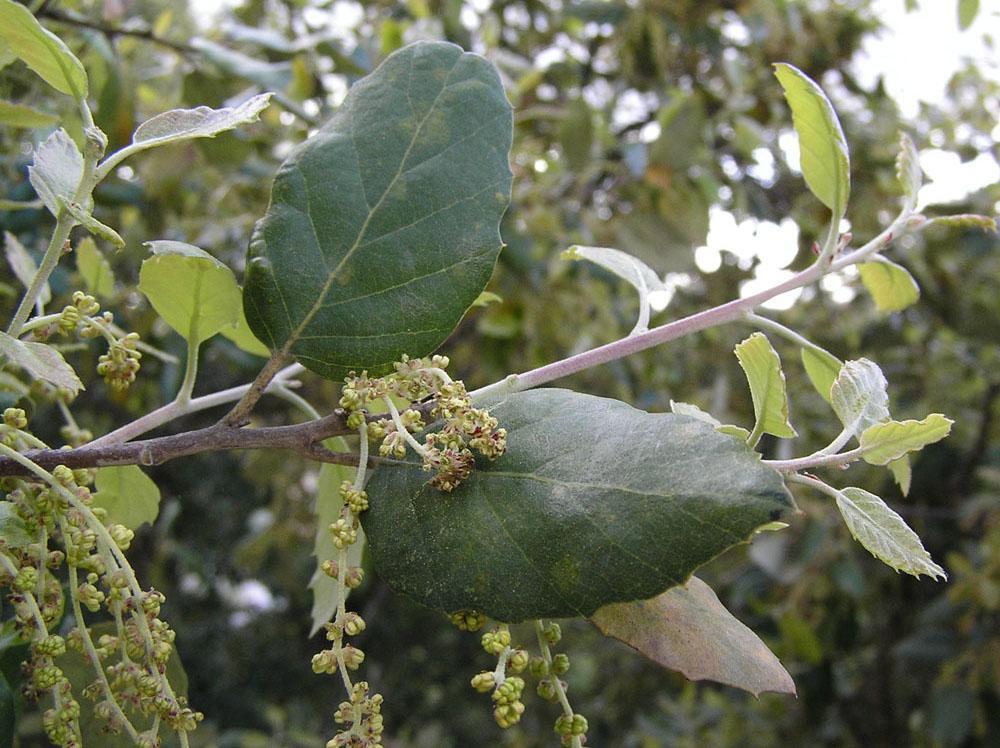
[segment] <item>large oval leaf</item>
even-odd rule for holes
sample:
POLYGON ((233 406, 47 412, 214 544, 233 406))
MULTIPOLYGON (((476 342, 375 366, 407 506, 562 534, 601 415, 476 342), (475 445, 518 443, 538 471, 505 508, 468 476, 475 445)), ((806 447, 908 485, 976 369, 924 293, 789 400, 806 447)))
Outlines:
POLYGON ((276 177, 268 213, 257 225, 249 247, 245 300, 246 316, 255 334, 272 348, 284 350, 321 375, 337 379, 353 369, 385 374, 402 354, 426 355, 444 340, 488 282, 500 248, 499 221, 509 200, 511 177, 508 161, 512 130, 512 112, 495 69, 485 60, 449 43, 418 43, 389 56, 377 70, 354 86, 333 118, 289 157, 276 177))
POLYGON ((479 465, 470 478, 449 495, 433 489, 418 463, 377 469, 368 488, 372 507, 362 516, 376 570, 393 588, 441 610, 476 609, 504 622, 544 617, 588 616, 604 604, 650 598, 682 582, 698 567, 727 548, 746 540, 757 526, 783 517, 793 504, 781 478, 743 444, 699 420, 673 414, 647 414, 621 402, 557 389, 542 389, 510 395, 490 409, 508 431, 508 452, 496 462, 479 465))

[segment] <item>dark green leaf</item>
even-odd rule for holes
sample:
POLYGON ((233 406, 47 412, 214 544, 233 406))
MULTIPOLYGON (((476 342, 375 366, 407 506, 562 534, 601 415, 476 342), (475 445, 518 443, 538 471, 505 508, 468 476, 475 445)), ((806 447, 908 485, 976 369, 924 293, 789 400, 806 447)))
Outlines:
POLYGON ((500 249, 499 222, 509 200, 511 176, 507 161, 512 129, 512 113, 495 69, 483 59, 448 43, 416 43, 388 57, 377 70, 354 86, 333 118, 286 161, 276 177, 268 213, 257 225, 249 248, 244 303, 252 331, 272 348, 288 350, 307 367, 327 377, 340 378, 353 368, 384 374, 402 354, 426 355, 444 340, 487 284, 500 249))
POLYGON ((510 395, 490 409, 509 433, 507 453, 494 463, 482 464, 450 495, 427 486, 428 476, 415 461, 404 467, 379 467, 368 486, 371 507, 362 517, 376 570, 395 589, 441 610, 477 609, 505 622, 544 617, 588 616, 605 604, 649 598, 684 582, 696 568, 728 548, 746 540, 758 526, 782 518, 793 505, 780 477, 744 445, 700 420, 671 414, 649 414, 617 401, 556 389, 545 389, 510 395))
POLYGON ((796 694, 794 682, 777 658, 757 636, 726 609, 711 588, 693 575, 685 585, 672 588, 653 599, 603 606, 590 619, 606 635, 619 639, 658 664, 681 673, 690 680, 710 680, 740 688, 758 696, 765 691, 796 694))

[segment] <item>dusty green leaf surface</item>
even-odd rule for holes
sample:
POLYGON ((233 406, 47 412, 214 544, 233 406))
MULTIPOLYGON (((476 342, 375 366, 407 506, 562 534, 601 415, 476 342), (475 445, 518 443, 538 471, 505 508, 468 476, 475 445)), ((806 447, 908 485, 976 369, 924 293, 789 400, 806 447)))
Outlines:
POLYGON ((60 352, 48 344, 20 340, 0 331, 0 357, 23 369, 34 379, 42 380, 76 393, 85 388, 73 369, 65 360, 60 352))
POLYGON ((691 680, 710 680, 743 689, 757 696, 764 692, 796 694, 794 682, 779 660, 757 636, 726 609, 709 585, 693 575, 685 585, 672 588, 652 599, 603 606, 590 619, 602 633, 620 640, 663 667, 678 671, 691 680))
POLYGON ((449 43, 418 43, 392 54, 370 75, 353 86, 340 109, 320 131, 298 148, 280 168, 273 187, 269 211, 257 225, 249 247, 244 305, 252 331, 273 349, 288 349, 303 365, 329 378, 340 378, 353 368, 383 375, 402 354, 426 355, 446 338, 488 282, 501 246, 498 223, 509 201, 511 178, 508 162, 513 117, 497 73, 486 60, 449 43))
POLYGON ((267 107, 272 93, 256 95, 236 107, 213 109, 203 106, 192 109, 174 109, 155 116, 140 125, 134 133, 133 143, 146 148, 193 138, 212 137, 222 132, 236 128, 240 125, 257 121, 262 110, 267 107))
POLYGON ((36 148, 32 165, 28 168, 29 180, 39 197, 54 216, 58 216, 62 209, 62 204, 71 202, 82 178, 84 170, 84 161, 80 150, 64 129, 59 129, 54 132, 36 148))
POLYGON ((428 476, 416 461, 404 467, 379 467, 368 486, 371 507, 362 517, 376 570, 395 589, 443 611, 474 608, 504 622, 543 617, 588 616, 604 604, 650 598, 685 581, 696 568, 729 547, 746 540, 758 526, 784 517, 793 504, 780 476, 741 443, 700 420, 671 414, 648 414, 619 401, 557 389, 542 389, 509 395, 490 409, 508 431, 508 452, 496 462, 480 464, 469 479, 449 495, 427 485, 428 476))

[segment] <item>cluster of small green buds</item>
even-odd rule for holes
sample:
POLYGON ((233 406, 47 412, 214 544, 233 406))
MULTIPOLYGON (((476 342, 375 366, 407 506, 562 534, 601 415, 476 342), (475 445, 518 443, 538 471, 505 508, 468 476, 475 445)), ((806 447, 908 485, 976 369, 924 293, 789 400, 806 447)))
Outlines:
POLYGON ((561 715, 556 721, 553 730, 561 736, 562 745, 566 746, 570 746, 574 737, 580 738, 581 743, 585 743, 585 735, 588 729, 588 723, 585 717, 580 714, 575 714, 571 715, 561 715))
POLYGON ((381 709, 383 698, 380 694, 370 694, 369 684, 363 680, 353 685, 349 701, 342 702, 335 714, 337 724, 344 725, 345 729, 340 732, 326 744, 326 748, 376 748, 382 745, 382 735, 384 727, 381 709))
POLYGON ((450 622, 460 630, 473 632, 478 631, 486 624, 487 618, 485 614, 472 610, 462 610, 451 614, 449 617, 450 622))
POLYGON ((25 411, 20 408, 9 407, 5 409, 3 413, 3 423, 10 428, 15 429, 22 430, 28 426, 28 420, 25 411))
POLYGON ((343 481, 340 486, 339 491, 341 498, 353 514, 359 514, 369 508, 367 493, 363 490, 354 488, 351 481, 343 481))
POLYGON ((137 333, 129 333, 110 345, 108 351, 99 358, 97 372, 113 390, 124 391, 133 383, 140 368, 141 353, 137 348, 139 337, 137 333))
POLYGON ((506 625, 502 624, 489 631, 484 633, 481 638, 481 643, 483 648, 487 653, 498 657, 511 643, 511 637, 509 629, 506 625))
POLYGON ((525 683, 522 678, 515 676, 509 676, 493 691, 492 698, 496 705, 493 712, 495 720, 500 727, 504 729, 511 727, 519 722, 524 711, 524 705, 521 699, 525 683))

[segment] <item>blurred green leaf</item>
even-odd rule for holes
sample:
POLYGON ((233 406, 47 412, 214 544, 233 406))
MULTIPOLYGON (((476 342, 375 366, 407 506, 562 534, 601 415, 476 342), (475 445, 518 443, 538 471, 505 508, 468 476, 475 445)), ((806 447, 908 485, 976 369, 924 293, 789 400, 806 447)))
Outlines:
POLYGON ((83 66, 62 40, 43 27, 25 6, 10 0, 0 0, 0 39, 4 40, 9 50, 22 60, 45 81, 54 88, 79 100, 88 94, 88 80, 83 66))
POLYGON ((113 296, 115 279, 110 263, 99 249, 91 237, 86 237, 76 246, 75 253, 77 270, 88 292, 101 299, 107 299, 113 296))
POLYGON ((154 523, 158 514, 161 495, 158 486, 136 465, 104 467, 97 470, 95 482, 94 505, 104 508, 108 513, 107 523, 118 523, 134 530, 144 523, 154 523))
POLYGON ((0 124, 15 128, 37 129, 49 127, 58 122, 58 117, 23 104, 13 103, 0 100, 0 124))

